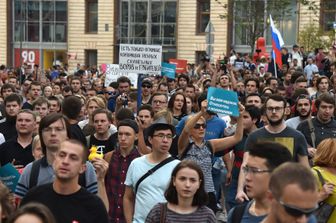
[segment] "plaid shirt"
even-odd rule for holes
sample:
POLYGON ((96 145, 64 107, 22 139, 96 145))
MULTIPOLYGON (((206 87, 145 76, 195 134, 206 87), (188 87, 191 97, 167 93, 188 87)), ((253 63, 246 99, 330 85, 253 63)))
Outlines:
POLYGON ((122 156, 119 148, 114 151, 111 158, 108 171, 106 175, 105 182, 106 189, 107 195, 109 202, 109 214, 110 222, 117 223, 121 223, 125 222, 123 211, 123 197, 125 189, 124 182, 126 178, 126 174, 130 164, 135 158, 140 157, 140 154, 136 148, 134 147, 130 153, 130 154, 125 157, 122 156))

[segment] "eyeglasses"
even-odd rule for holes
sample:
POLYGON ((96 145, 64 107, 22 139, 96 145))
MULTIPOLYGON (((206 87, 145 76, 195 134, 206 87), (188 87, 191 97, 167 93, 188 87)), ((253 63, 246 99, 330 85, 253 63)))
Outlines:
POLYGON ((283 107, 268 107, 265 109, 269 112, 275 112, 273 111, 278 112, 279 112, 283 110, 285 108, 283 107))
POLYGON ((262 170, 264 169, 255 168, 247 166, 244 166, 243 169, 244 174, 246 174, 250 173, 254 175, 257 174, 265 173, 269 173, 273 171, 269 169, 266 169, 262 170))
POLYGON ((161 134, 155 134, 157 135, 153 135, 153 137, 157 137, 161 139, 162 141, 165 137, 167 140, 170 140, 176 137, 174 136, 176 135, 167 134, 169 135, 161 134))
POLYGON ((316 207, 308 209, 302 209, 295 207, 291 205, 286 204, 280 200, 278 202, 283 206, 286 212, 290 215, 294 217, 302 217, 300 216, 304 215, 308 217, 316 210, 317 210, 318 206, 317 204, 316 207))
POLYGON ((154 100, 153 103, 154 104, 165 104, 166 102, 158 100, 154 100))
POLYGON ((196 123, 194 126, 194 129, 200 129, 202 127, 204 130, 206 128, 206 124, 204 123, 200 124, 196 123))
POLYGON ((145 84, 141 86, 144 88, 151 88, 153 86, 145 84))

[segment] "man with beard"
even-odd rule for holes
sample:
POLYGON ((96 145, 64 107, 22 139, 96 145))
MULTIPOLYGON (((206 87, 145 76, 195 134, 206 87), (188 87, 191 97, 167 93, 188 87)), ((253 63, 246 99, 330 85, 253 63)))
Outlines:
POLYGON ((321 95, 315 102, 317 109, 317 113, 316 118, 311 119, 312 129, 309 125, 308 119, 297 126, 297 130, 303 134, 307 141, 310 147, 315 148, 313 149, 309 149, 310 156, 314 156, 316 149, 315 149, 321 141, 327 138, 336 138, 336 120, 333 119, 335 107, 335 101, 334 97, 327 93, 321 95), (314 136, 315 140, 312 140, 312 132, 314 136))
MULTIPOLYGON (((294 161, 298 162, 308 167, 309 168, 307 147, 308 147, 306 140, 302 133, 285 125, 284 117, 286 102, 284 98, 278 95, 270 95, 265 103, 266 113, 266 117, 269 123, 269 124, 264 127, 260 129, 255 131, 249 135, 246 141, 245 147, 245 151, 249 149, 253 143, 254 144, 258 142, 269 141, 277 142, 285 146, 291 153, 294 161)), ((243 190, 244 186, 244 175, 242 170, 239 175, 239 179, 236 199, 240 202, 242 202, 245 200, 250 200, 243 190)), ((243 160, 243 166, 246 164, 247 154, 245 152, 243 160)))
POLYGON ((305 120, 307 120, 311 115, 311 109, 312 103, 308 95, 303 95, 305 94, 301 95, 297 98, 295 106, 295 117, 286 120, 285 124, 289 127, 296 129, 299 124, 305 120))

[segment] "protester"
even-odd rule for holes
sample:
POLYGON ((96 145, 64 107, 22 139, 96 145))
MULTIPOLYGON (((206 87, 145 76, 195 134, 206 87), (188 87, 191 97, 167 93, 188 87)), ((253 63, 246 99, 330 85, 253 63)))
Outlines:
POLYGON ((149 213, 146 219, 146 223, 175 222, 188 222, 201 223, 206 222, 211 223, 215 223, 216 221, 214 213, 208 208, 206 206, 208 198, 207 194, 204 189, 204 183, 205 181, 203 172, 199 166, 194 162, 185 160, 180 163, 174 168, 168 188, 166 189, 165 196, 167 203, 160 203, 154 206, 149 213))

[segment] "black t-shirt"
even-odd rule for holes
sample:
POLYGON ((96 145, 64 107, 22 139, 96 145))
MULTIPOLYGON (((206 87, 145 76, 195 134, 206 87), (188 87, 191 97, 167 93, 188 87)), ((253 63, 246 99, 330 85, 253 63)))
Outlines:
POLYGON ((6 119, 5 120, 1 120, 0 127, 0 134, 1 132, 4 136, 6 141, 10 140, 12 138, 16 138, 17 136, 17 132, 15 124, 16 124, 16 117, 6 117, 6 119))
POLYGON ((107 154, 106 153, 111 151, 115 149, 115 147, 117 144, 117 136, 116 134, 112 134, 107 140, 99 140, 93 135, 90 136, 89 144, 89 148, 91 148, 92 145, 98 146, 100 150, 103 151, 103 154, 107 154))
POLYGON ((14 158, 15 160, 14 166, 15 165, 21 165, 25 166, 31 162, 34 161, 34 157, 32 155, 32 144, 29 144, 27 147, 23 148, 17 141, 17 139, 12 139, 0 145, 0 162, 1 166, 5 165, 10 162, 12 162, 14 158))
POLYGON ((22 206, 30 202, 36 202, 44 204, 48 207, 55 217, 58 223, 72 223, 76 222, 81 223, 108 223, 108 217, 106 209, 103 203, 99 197, 88 192, 82 188, 78 191, 72 194, 68 195, 64 195, 56 193, 53 188, 53 184, 47 184, 31 189, 27 194, 22 200, 21 205, 22 206))
POLYGON ((71 126, 70 124, 71 135, 71 139, 76 139, 83 143, 83 145, 87 146, 86 138, 81 129, 78 125, 79 124, 72 124, 71 126))

